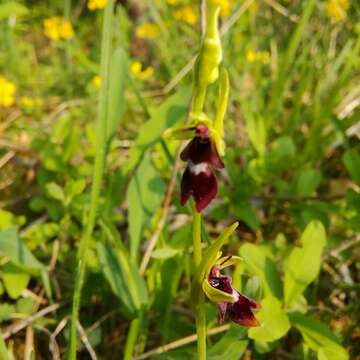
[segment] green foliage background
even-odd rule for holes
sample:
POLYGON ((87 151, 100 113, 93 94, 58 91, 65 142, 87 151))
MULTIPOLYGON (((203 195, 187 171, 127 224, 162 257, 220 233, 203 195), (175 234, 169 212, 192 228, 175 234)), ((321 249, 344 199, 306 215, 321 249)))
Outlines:
MULTIPOLYGON (((238 326, 218 327, 215 304, 206 303, 208 328, 219 332, 208 337, 208 359, 345 359, 359 356, 360 178, 359 129, 360 3, 351 0, 344 19, 337 21, 326 12, 327 2, 318 0, 244 1, 232 1, 230 15, 221 19, 224 65, 229 71, 231 85, 230 102, 225 122, 226 170, 218 175, 220 186, 219 196, 205 213, 203 236, 208 243, 236 219, 241 224, 224 249, 225 254, 241 255, 243 262, 231 270, 235 287, 263 304, 258 316, 263 326, 247 330, 238 326)), ((183 123, 188 113, 192 87, 192 64, 200 43, 200 22, 190 25, 173 15, 183 5, 192 6, 192 1, 133 1, 117 1, 110 75, 109 119, 106 135, 108 153, 97 221, 87 258, 87 271, 80 314, 81 330, 78 357, 106 359, 123 356, 127 339, 130 358, 176 359, 195 358, 196 344, 186 340, 195 330, 190 293, 190 280, 193 273, 190 211, 179 206, 179 173, 169 209, 163 207, 177 155, 178 143, 162 139, 162 134, 168 127, 183 123), (147 22, 156 23, 160 30, 154 39, 143 39, 136 35, 136 27, 147 22), (145 81, 129 70, 135 60, 154 68, 154 74, 145 81), (156 236, 157 242, 145 272, 139 267, 150 240, 156 236)), ((0 316, 1 326, 0 357, 6 359, 55 359, 64 357, 68 346, 68 328, 78 244, 88 214, 91 180, 96 144, 97 89, 92 80, 99 70, 102 11, 89 12, 85 2, 53 1, 4 2, 0 7, 0 74, 17 86, 14 106, 0 108, 0 316), (51 41, 44 35, 43 22, 48 16, 70 15, 75 35, 69 40, 51 41), (32 105, 26 104, 24 97, 33 99, 32 105)), ((216 88, 210 90, 210 98, 215 105, 216 88)))

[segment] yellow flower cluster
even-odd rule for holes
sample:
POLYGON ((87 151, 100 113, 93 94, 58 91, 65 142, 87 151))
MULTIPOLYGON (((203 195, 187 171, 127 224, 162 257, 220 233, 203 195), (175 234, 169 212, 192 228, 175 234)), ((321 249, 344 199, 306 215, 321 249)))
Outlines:
POLYGON ((159 36, 160 32, 160 29, 158 25, 153 23, 147 22, 137 27, 136 32, 136 36, 142 39, 153 39, 159 36))
POLYGON ((179 0, 166 0, 169 5, 177 5, 179 2, 179 0))
POLYGON ((327 0, 325 4, 325 11, 328 16, 335 22, 340 22, 345 20, 347 15, 346 13, 349 7, 349 0, 327 0))
POLYGON ((4 77, 0 76, 0 106, 6 107, 10 107, 14 104, 15 100, 15 94, 16 88, 14 84, 6 79, 4 77))
POLYGON ((62 17, 54 16, 56 17, 52 17, 45 19, 43 23, 44 27, 44 32, 46 36, 52 40, 67 39, 73 37, 74 33, 71 23, 69 21, 62 17))
POLYGON ((103 9, 106 6, 107 0, 88 0, 87 6, 90 11, 94 11, 99 9, 103 9))
POLYGON ((141 80, 145 80, 151 77, 152 76, 154 71, 153 67, 150 66, 144 69, 143 68, 142 64, 138 61, 134 61, 131 65, 130 70, 133 75, 137 78, 141 80))
POLYGON ((248 50, 246 54, 246 58, 249 63, 258 62, 265 64, 269 63, 270 57, 270 55, 268 51, 260 51, 248 50))
POLYGON ((182 21, 190 25, 194 25, 198 20, 199 16, 196 7, 189 5, 185 5, 175 10, 174 15, 175 19, 182 21))
POLYGON ((24 96, 19 99, 19 103, 22 108, 27 111, 30 111, 41 106, 42 104, 42 100, 39 98, 33 98, 26 96, 24 96))

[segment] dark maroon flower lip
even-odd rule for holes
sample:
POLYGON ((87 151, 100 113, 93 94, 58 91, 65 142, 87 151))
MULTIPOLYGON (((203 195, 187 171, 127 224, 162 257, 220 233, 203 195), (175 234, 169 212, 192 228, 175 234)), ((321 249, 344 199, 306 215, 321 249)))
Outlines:
POLYGON ((202 164, 194 165, 189 162, 182 177, 181 184, 181 205, 184 206, 191 195, 193 196, 195 201, 196 210, 200 212, 207 207, 217 194, 218 188, 216 179, 212 172, 210 167, 206 164, 202 164))
POLYGON ((217 195, 218 187, 216 178, 213 173, 213 169, 223 169, 224 165, 219 155, 214 141, 210 136, 210 132, 206 125, 200 123, 195 128, 196 135, 186 146, 183 150, 180 155, 181 160, 186 161, 187 165, 181 181, 181 205, 185 205, 190 196, 193 196, 196 206, 197 211, 200 212, 206 208, 215 197, 217 195))
POLYGON ((248 327, 255 327, 260 325, 253 312, 260 309, 260 304, 253 300, 241 294, 235 289, 232 286, 232 278, 229 276, 224 276, 220 275, 219 266, 214 266, 211 270, 208 279, 209 284, 216 289, 232 295, 233 297, 233 302, 222 302, 218 303, 218 311, 219 309, 218 317, 220 324, 224 321, 226 313, 232 321, 240 325, 248 327))

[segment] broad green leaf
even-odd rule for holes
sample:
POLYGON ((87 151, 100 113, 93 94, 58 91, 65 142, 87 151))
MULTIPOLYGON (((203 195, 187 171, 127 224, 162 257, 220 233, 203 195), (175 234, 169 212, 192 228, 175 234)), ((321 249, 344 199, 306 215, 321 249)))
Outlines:
POLYGON ((6 19, 7 18, 11 16, 22 16, 28 14, 29 11, 28 8, 21 4, 17 2, 7 2, 7 3, 0 5, 0 20, 6 19))
POLYGON ((128 68, 128 57, 126 53, 122 48, 117 48, 114 52, 110 60, 111 76, 109 80, 109 97, 108 101, 107 132, 106 140, 109 141, 114 135, 118 127, 125 108, 124 96, 126 84, 128 68))
POLYGON ((345 152, 342 158, 342 160, 353 181, 355 181, 359 186, 360 184, 360 156, 358 152, 357 152, 353 149, 352 149, 345 152))
POLYGON ((349 355, 344 348, 335 346, 337 347, 323 347, 318 350, 317 357, 318 355, 318 360, 345 360, 349 359, 349 355))
POLYGON ((127 193, 127 200, 129 212, 129 227, 128 229, 130 237, 130 254, 132 259, 136 264, 138 257, 138 252, 144 228, 149 225, 150 220, 158 209, 164 196, 165 187, 160 173, 156 170, 151 161, 150 154, 147 153, 144 157, 137 170, 130 182, 127 193))
POLYGON ((28 249, 19 236, 17 229, 12 227, 0 231, 0 255, 7 257, 10 260, 16 265, 25 270, 31 273, 38 275, 45 268, 34 256, 28 249))
POLYGON ((280 277, 275 264, 272 259, 268 256, 264 248, 260 246, 246 243, 240 249, 240 254, 243 258, 247 267, 251 272, 259 277, 261 281, 266 295, 270 295, 271 294, 278 298, 280 298, 282 294, 282 287, 280 277))
POLYGON ((314 318, 296 312, 289 315, 290 320, 292 325, 296 327, 300 332, 305 342, 310 348, 318 353, 318 360, 347 360, 349 357, 346 350, 341 346, 339 340, 324 323, 321 322, 314 318))
POLYGON ((207 360, 237 360, 241 358, 246 349, 249 341, 243 338, 246 336, 246 330, 236 325, 232 325, 228 331, 223 335, 219 341, 212 346, 210 348, 207 355, 207 360))
POLYGON ((299 196, 303 196, 312 195, 316 190, 319 185, 320 185, 322 178, 320 171, 319 171, 315 169, 306 169, 302 171, 301 172, 297 178, 296 187, 296 194, 299 196))
POLYGON ((258 327, 250 328, 248 334, 250 338, 258 341, 269 342, 274 341, 282 337, 287 333, 291 326, 289 320, 288 316, 284 310, 282 309, 280 301, 273 296, 269 296, 265 297, 261 303, 261 309, 256 316, 259 321, 261 325, 258 327))
POLYGON ((285 303, 287 307, 304 291, 307 286, 317 278, 320 270, 322 252, 326 244, 326 235, 324 227, 320 221, 312 221, 307 226, 302 235, 300 240, 302 247, 300 248, 294 248, 285 261, 285 272, 284 291, 285 303))
POLYGON ((135 143, 131 149, 130 153, 130 157, 125 167, 126 172, 131 170, 136 166, 146 150, 159 141, 164 131, 168 128, 172 126, 178 121, 184 121, 185 119, 191 94, 191 91, 187 86, 169 98, 154 111, 152 112, 149 120, 143 124, 139 131, 139 133, 135 143))
POLYGON ((111 246, 105 245, 101 242, 97 242, 97 251, 104 275, 109 283, 111 288, 114 293, 121 301, 128 310, 130 314, 135 315, 135 312, 139 310, 142 304, 147 303, 147 297, 145 285, 143 280, 140 276, 137 269, 130 263, 128 254, 125 253, 124 249, 119 248, 117 252, 111 246))
POLYGON ((180 250, 168 247, 167 248, 163 248, 154 250, 151 255, 152 258, 159 259, 167 259, 175 256, 180 253, 180 250))
POLYGON ((46 184, 46 190, 49 196, 63 203, 65 203, 65 196, 63 188, 62 188, 57 184, 53 182, 49 182, 51 183, 46 184))
POLYGON ((4 265, 2 269, 4 286, 9 296, 13 299, 15 299, 19 297, 24 289, 26 288, 30 280, 30 275, 26 272, 17 266, 10 262, 9 262, 4 265))

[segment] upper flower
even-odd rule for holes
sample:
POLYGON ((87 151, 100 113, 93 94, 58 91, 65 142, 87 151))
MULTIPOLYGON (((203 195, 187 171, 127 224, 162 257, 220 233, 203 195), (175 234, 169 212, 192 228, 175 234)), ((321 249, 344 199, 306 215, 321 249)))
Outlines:
POLYGON ((212 126, 212 122, 207 118, 205 114, 192 114, 193 119, 197 119, 197 122, 189 126, 174 130, 170 129, 164 134, 178 139, 186 139, 190 138, 191 140, 180 154, 180 158, 188 163, 181 181, 181 205, 185 204, 191 195, 194 197, 196 209, 200 212, 207 207, 217 194, 218 188, 216 178, 213 173, 213 169, 223 169, 224 165, 220 157, 220 153, 223 152, 223 148, 221 136, 216 129, 212 126))
POLYGON ((258 326, 259 323, 252 311, 260 309, 260 305, 253 300, 241 294, 235 289, 232 286, 232 277, 221 275, 220 270, 236 263, 242 259, 236 256, 229 256, 227 257, 219 257, 213 266, 209 269, 208 273, 203 281, 202 286, 204 291, 210 300, 217 303, 219 312, 219 322, 223 323, 226 314, 226 312, 231 320, 240 325, 250 327, 258 326))

